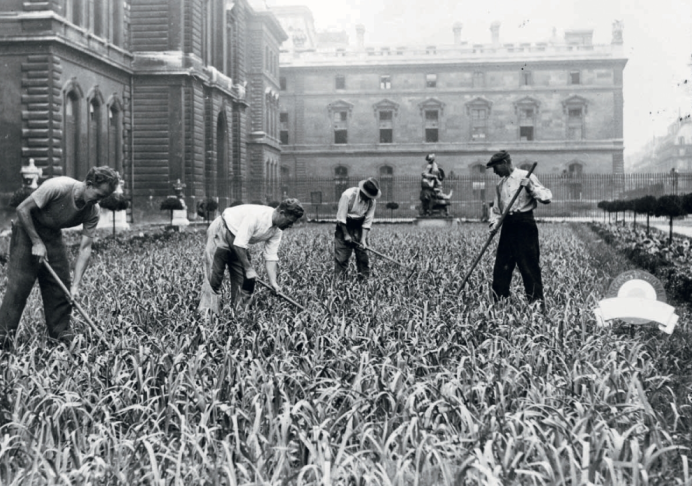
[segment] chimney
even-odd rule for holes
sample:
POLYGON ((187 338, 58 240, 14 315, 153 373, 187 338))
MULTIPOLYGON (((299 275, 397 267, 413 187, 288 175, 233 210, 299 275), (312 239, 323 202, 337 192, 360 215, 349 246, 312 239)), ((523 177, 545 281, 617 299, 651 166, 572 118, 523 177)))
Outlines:
POLYGON ((457 22, 453 24, 454 41, 454 44, 457 45, 461 44, 461 33, 463 25, 459 22, 457 22))
POLYGON ((495 21, 491 24, 490 28, 492 36, 492 44, 496 46, 499 45, 499 33, 500 25, 501 25, 499 21, 495 21))
POLYGON ((364 42, 365 26, 362 24, 358 24, 357 26, 356 24, 357 40, 357 46, 358 50, 363 50, 364 48, 364 42))

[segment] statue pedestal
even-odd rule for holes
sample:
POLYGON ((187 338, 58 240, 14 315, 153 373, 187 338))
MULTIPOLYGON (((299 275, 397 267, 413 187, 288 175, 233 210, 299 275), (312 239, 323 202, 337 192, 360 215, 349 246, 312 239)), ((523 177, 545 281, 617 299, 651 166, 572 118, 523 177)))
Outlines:
POLYGON ((115 218, 115 231, 124 231, 129 230, 130 226, 127 222, 127 216, 125 210, 113 212, 105 208, 101 208, 100 219, 96 229, 111 229, 114 227, 113 222, 113 218, 115 218))
POLYGON ((434 228, 449 227, 453 226, 454 222, 454 218, 450 217, 417 217, 415 220, 415 226, 423 228, 434 228))
POLYGON ((187 218, 187 212, 186 208, 181 210, 173 210, 173 217, 171 225, 180 227, 187 226, 191 223, 189 221, 187 218))

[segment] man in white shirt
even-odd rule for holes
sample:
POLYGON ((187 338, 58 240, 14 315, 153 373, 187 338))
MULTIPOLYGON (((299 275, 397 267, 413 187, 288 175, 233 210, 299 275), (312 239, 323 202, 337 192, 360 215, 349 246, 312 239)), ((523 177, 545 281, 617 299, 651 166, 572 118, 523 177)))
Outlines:
POLYGON ((520 187, 524 187, 502 224, 493 273, 492 287, 495 299, 508 296, 514 267, 518 267, 523 280, 525 291, 530 302, 540 301, 543 309, 545 307, 541 274, 539 263, 539 250, 538 233, 533 214, 538 202, 548 204, 552 198, 552 192, 543 186, 534 173, 527 179, 528 171, 513 167, 510 154, 503 150, 493 155, 486 166, 493 169, 495 174, 502 178, 496 186, 494 201, 489 218, 491 231, 496 228, 502 214, 520 187))
POLYGON ((287 229, 303 216, 304 210, 297 199, 286 199, 276 208, 261 205, 247 204, 227 208, 223 213, 212 222, 207 231, 207 242, 204 255, 204 280, 199 307, 200 312, 210 311, 218 314, 221 287, 226 267, 228 267, 231 280, 231 304, 236 305, 239 290, 246 302, 254 291, 257 274, 251 263, 248 247, 253 244, 262 243, 264 248, 263 255, 269 283, 279 293, 281 289, 277 282, 278 252, 283 230, 287 229))
POLYGON ((377 181, 373 177, 359 182, 359 186, 347 189, 343 192, 338 205, 334 247, 335 255, 335 277, 343 276, 348 268, 348 262, 353 251, 355 250, 358 274, 360 278, 367 278, 370 274, 369 258, 365 248, 367 244, 367 237, 373 221, 376 207, 376 199, 382 195, 377 181))

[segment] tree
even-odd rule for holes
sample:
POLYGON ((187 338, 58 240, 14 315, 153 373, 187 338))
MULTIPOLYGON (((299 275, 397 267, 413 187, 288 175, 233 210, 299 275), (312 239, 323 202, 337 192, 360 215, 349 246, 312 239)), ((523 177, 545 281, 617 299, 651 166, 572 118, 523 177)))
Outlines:
POLYGON ((646 214, 647 218, 647 236, 649 233, 650 228, 649 223, 650 216, 654 214, 655 209, 657 202, 656 197, 649 195, 634 200, 634 212, 641 214, 646 214))
POLYGON ((395 202, 391 201, 386 204, 386 208, 390 210, 390 218, 393 218, 393 211, 399 208, 399 204, 395 202))
POLYGON ((180 210, 184 209, 182 202, 178 197, 174 196, 169 196, 164 200, 163 200, 160 206, 160 210, 170 210, 171 225, 172 227, 173 217, 173 210, 180 210))
POLYGON ((110 210, 113 214, 112 213, 113 225, 113 235, 114 237, 116 232, 115 228, 116 224, 115 219, 116 221, 115 212, 127 209, 129 206, 129 201, 125 198, 122 193, 113 193, 99 202, 100 207, 110 210))
POLYGON ((205 219, 207 223, 209 220, 209 214, 212 213, 218 209, 218 204, 214 198, 208 198, 204 200, 199 202, 197 206, 197 214, 205 219))
POLYGON ((659 197, 653 214, 658 217, 664 216, 669 218, 669 244, 672 244, 673 226, 673 219, 687 214, 683 206, 683 197, 676 195, 666 195, 659 197))

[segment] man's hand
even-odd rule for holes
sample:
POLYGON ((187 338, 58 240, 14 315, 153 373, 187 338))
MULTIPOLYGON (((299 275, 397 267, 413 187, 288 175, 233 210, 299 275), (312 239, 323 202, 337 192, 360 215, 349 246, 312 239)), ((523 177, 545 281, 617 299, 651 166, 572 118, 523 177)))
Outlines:
POLYGON ((344 241, 348 246, 353 245, 353 241, 352 237, 348 234, 345 234, 344 237, 344 241))
POLYGON ((499 229, 499 224, 498 226, 499 221, 497 222, 491 222, 489 225, 489 231, 490 233, 495 232, 499 229))
POLYGON ((532 183, 529 178, 525 178, 520 181, 520 185, 523 187, 525 187, 527 191, 530 191, 532 188, 533 187, 532 183))
POLYGON ((32 245, 32 255, 39 259, 39 265, 41 265, 44 261, 48 261, 47 254, 47 250, 43 242, 37 242, 32 245))
POLYGON ((258 276, 254 268, 251 267, 250 269, 246 271, 246 279, 256 279, 258 276))
POLYGON ((358 243, 362 248, 367 248, 367 241, 365 240, 363 240, 358 243))
POLYGON ((72 284, 70 291, 71 296, 73 300, 77 300, 78 299, 80 295, 80 291, 78 287, 73 285, 72 284))
POLYGON ((279 283, 274 282, 270 282, 270 284, 273 289, 276 293, 280 293, 281 291, 281 287, 277 284, 279 283))

